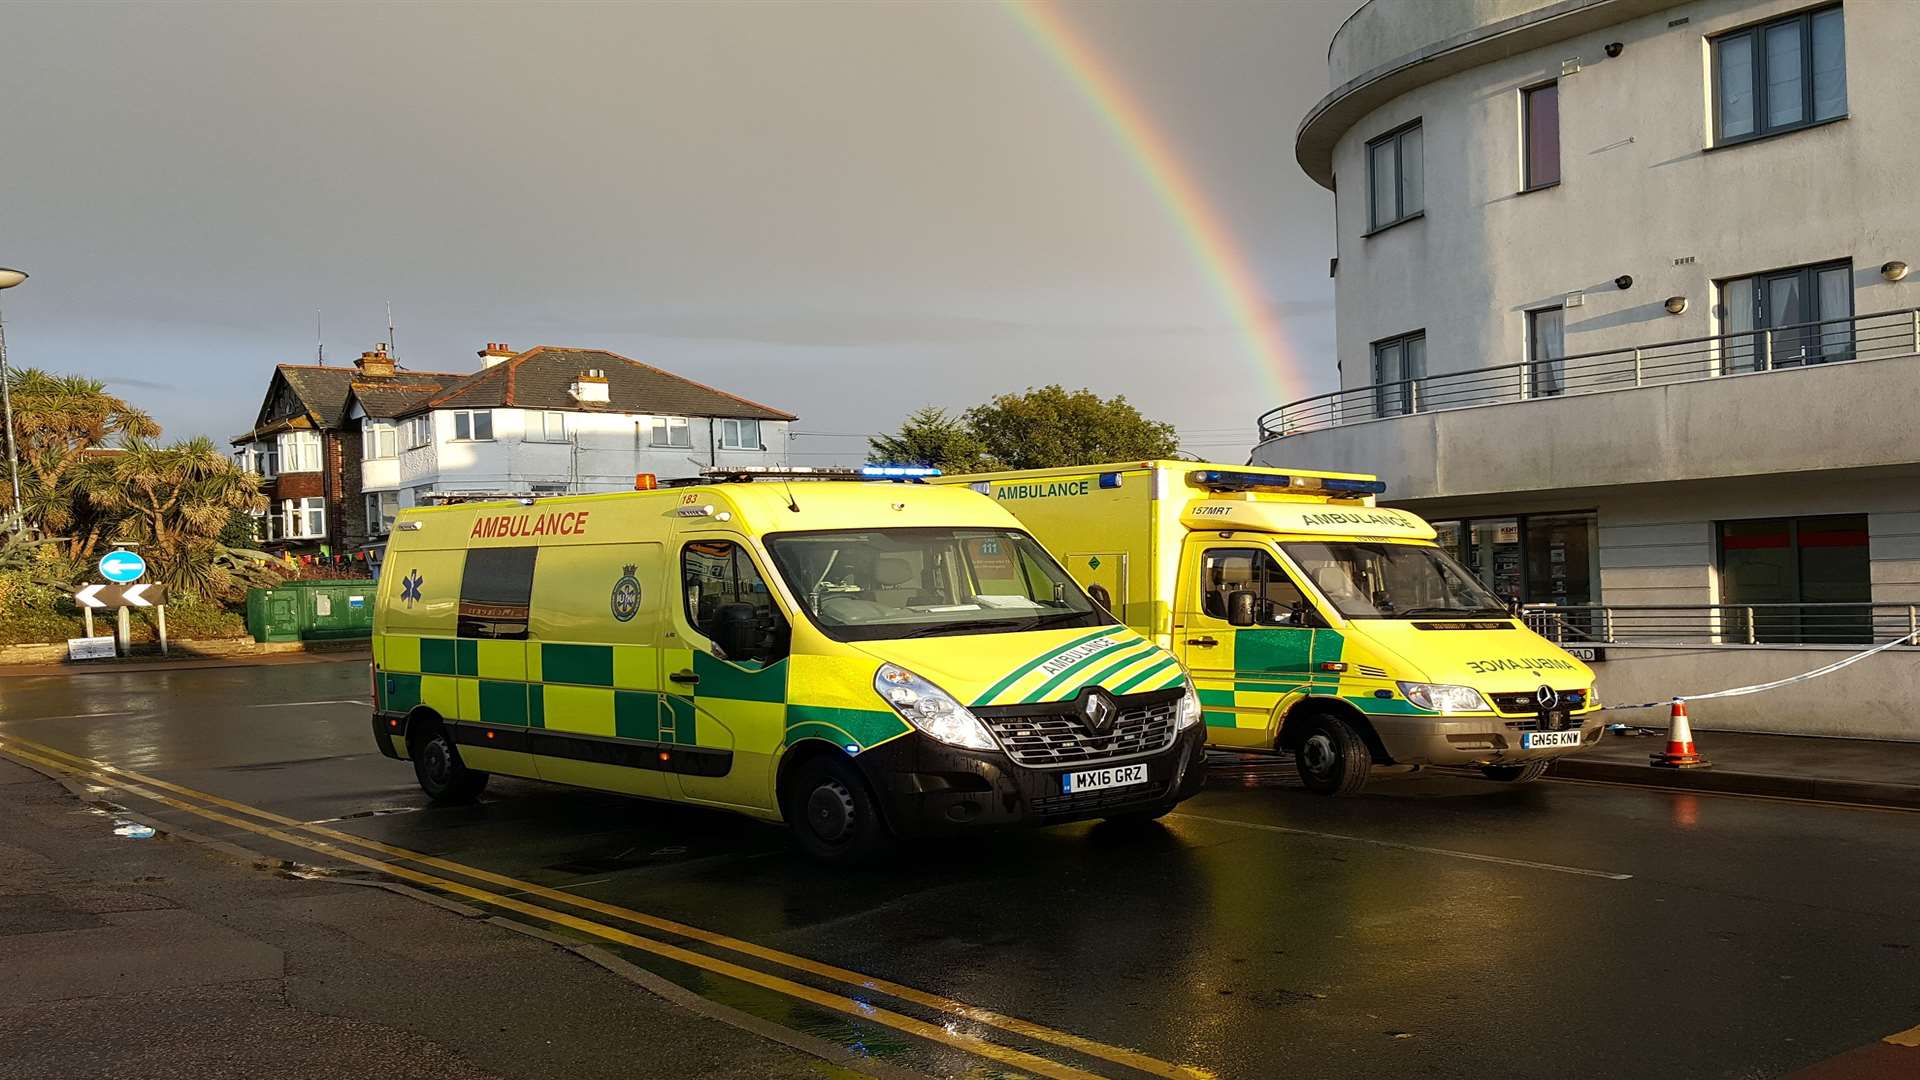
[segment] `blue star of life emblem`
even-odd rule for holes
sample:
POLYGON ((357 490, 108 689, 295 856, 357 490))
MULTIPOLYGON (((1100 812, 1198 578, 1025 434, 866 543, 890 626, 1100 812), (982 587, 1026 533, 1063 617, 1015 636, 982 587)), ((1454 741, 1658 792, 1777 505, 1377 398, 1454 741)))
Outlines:
POLYGON ((422 588, 424 584, 424 579, 415 568, 402 581, 402 599, 410 608, 416 602, 422 599, 422 588))

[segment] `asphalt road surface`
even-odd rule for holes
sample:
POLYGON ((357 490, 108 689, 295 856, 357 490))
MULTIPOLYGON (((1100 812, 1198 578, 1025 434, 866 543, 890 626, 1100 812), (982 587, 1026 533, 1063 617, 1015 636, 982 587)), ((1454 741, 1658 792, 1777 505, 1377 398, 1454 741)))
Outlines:
MULTIPOLYGON (((1920 1024, 1920 814, 1551 781, 1516 788, 1453 774, 1376 781, 1361 798, 1331 802, 1301 792, 1284 763, 1223 758, 1202 794, 1145 834, 1088 824, 923 845, 884 869, 839 873, 807 862, 778 829, 719 814, 498 777, 477 807, 429 808, 407 765, 379 757, 370 737, 364 662, 319 665, 35 676, 0 682, 0 752, 86 777, 98 793, 149 820, 266 853, 311 873, 398 880, 619 955, 689 1007, 838 1047, 879 1075, 1117 1077, 1771 1077, 1803 1069, 1920 1024)), ((505 1002, 502 1015, 532 1038, 551 1028, 538 1001, 505 1002)))

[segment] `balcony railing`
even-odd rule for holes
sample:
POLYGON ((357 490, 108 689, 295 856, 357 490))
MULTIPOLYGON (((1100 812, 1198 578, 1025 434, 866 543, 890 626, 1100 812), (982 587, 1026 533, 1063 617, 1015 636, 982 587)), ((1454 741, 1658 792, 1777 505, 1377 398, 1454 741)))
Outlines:
POLYGON ((1418 413, 1644 386, 1691 382, 1726 376, 1861 359, 1920 353, 1920 309, 1911 308, 1735 333, 1679 340, 1404 379, 1331 392, 1282 405, 1258 417, 1259 438, 1263 441, 1360 422, 1418 413))
POLYGON ((1522 613, 1527 626, 1551 640, 1568 645, 1622 644, 1792 645, 1876 645, 1920 633, 1920 604, 1854 603, 1778 604, 1528 606, 1522 613))

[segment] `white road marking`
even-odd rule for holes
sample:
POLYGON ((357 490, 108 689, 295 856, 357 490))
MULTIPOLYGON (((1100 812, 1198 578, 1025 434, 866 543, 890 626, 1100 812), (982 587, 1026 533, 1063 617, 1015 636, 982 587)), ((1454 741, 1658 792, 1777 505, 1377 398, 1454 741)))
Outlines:
POLYGON ((1182 813, 1167 814, 1168 819, 1182 819, 1270 832, 1360 843, 1395 849, 1533 869, 1538 869, 1617 881, 1630 880, 1634 875, 1564 865, 1525 860, 1355 836, 1322 832, 1232 819, 1182 813))

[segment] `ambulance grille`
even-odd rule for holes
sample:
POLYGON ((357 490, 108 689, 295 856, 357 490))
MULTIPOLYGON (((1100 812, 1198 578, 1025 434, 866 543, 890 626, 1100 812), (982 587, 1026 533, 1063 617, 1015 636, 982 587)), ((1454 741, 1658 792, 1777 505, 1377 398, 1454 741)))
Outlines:
POLYGON ((1010 757, 1019 765, 1037 767, 1086 764, 1164 751, 1174 740, 1177 700, 1121 710, 1108 734, 1097 735, 1087 729, 1079 716, 1055 712, 1026 715, 998 715, 983 718, 1010 757))
MULTIPOLYGON (((1495 694, 1491 696, 1497 712, 1509 715, 1538 713, 1539 706, 1535 692, 1495 694)), ((1560 690, 1558 707, 1575 710, 1585 706, 1585 690, 1560 690)))

